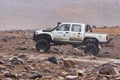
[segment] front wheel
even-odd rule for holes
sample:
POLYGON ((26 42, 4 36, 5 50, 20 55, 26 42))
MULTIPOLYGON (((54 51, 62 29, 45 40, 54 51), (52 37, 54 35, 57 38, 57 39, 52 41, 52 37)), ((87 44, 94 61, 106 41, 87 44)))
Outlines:
POLYGON ((48 51, 50 48, 50 43, 48 41, 44 39, 41 39, 37 41, 36 46, 37 51, 44 52, 48 52, 48 51))
POLYGON ((94 45, 96 44, 88 43, 90 44, 87 44, 84 50, 85 54, 97 56, 99 52, 99 50, 98 46, 94 45))

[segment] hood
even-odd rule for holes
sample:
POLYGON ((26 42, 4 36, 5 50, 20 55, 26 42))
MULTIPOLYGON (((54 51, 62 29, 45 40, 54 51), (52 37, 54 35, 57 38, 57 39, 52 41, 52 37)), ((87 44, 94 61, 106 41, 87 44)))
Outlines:
POLYGON ((53 30, 41 30, 44 32, 51 32, 53 30))
POLYGON ((34 34, 39 34, 44 31, 41 30, 36 30, 35 29, 34 34))

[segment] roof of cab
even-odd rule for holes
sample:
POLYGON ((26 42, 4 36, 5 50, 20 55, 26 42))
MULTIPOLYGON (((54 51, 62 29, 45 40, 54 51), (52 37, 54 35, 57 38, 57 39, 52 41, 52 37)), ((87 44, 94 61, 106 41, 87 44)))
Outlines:
POLYGON ((87 25, 83 23, 79 23, 67 22, 63 22, 60 24, 76 24, 85 25, 87 25))

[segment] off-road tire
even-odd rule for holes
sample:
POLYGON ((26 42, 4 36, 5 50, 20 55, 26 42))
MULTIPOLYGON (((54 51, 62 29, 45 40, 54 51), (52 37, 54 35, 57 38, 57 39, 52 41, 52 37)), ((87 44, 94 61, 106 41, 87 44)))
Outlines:
POLYGON ((92 43, 88 43, 85 48, 84 50, 85 54, 90 55, 92 55, 97 56, 99 52, 99 47, 92 43))
POLYGON ((50 43, 48 41, 44 39, 41 39, 37 41, 36 44, 36 48, 38 52, 48 52, 50 48, 50 43))

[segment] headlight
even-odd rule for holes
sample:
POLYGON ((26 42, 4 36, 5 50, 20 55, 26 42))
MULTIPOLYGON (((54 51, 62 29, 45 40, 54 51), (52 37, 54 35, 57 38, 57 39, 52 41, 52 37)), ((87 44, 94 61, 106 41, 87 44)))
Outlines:
POLYGON ((36 30, 35 32, 35 35, 39 34, 36 30))

